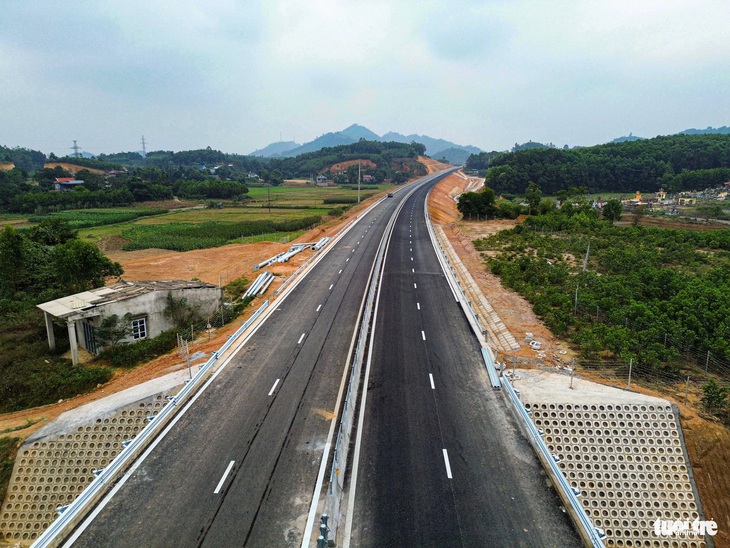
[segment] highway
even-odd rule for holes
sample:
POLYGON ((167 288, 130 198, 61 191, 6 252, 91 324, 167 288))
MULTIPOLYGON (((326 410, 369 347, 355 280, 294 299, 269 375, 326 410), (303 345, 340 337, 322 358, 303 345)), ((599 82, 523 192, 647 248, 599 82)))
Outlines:
POLYGON ((354 509, 344 546, 580 546, 580 541, 538 461, 500 393, 493 392, 481 357, 479 345, 441 271, 425 225, 424 204, 428 188, 424 186, 409 198, 399 216, 387 254, 371 342, 371 364, 366 373, 367 391, 357 464, 351 473, 350 499, 354 509))
MULTIPOLYGON (((149 455, 142 460, 69 541, 75 546, 296 546, 300 545, 337 399, 373 258, 386 224, 404 192, 399 192, 394 199, 386 199, 347 232, 284 300, 180 418, 171 432, 159 441, 149 455)), ((417 184, 428 184, 432 176, 417 184)))

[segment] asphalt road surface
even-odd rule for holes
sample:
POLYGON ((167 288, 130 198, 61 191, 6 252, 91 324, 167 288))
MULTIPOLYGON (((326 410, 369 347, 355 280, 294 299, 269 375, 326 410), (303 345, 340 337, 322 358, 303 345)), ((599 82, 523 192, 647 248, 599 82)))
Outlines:
POLYGON ((355 493, 353 524, 349 541, 352 546, 469 546, 580 546, 580 541, 535 455, 499 392, 493 393, 477 342, 441 271, 425 225, 423 205, 428 188, 421 189, 408 199, 397 221, 387 255, 372 341, 373 353, 367 388, 365 415, 355 493))
POLYGON ((74 546, 100 547, 105 546, 300 546, 335 405, 369 272, 383 231, 403 192, 385 200, 351 229, 291 292, 168 434, 74 539, 74 546))

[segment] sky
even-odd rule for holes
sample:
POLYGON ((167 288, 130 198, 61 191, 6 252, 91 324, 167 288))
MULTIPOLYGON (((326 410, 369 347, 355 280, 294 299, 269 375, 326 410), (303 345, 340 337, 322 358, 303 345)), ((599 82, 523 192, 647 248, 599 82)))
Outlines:
POLYGON ((75 139, 82 149, 96 154, 140 150, 143 135, 147 150, 186 150, 209 147, 231 153, 246 154, 279 140, 305 142, 357 122, 378 133, 422 134, 488 150, 505 150, 529 140, 570 146, 599 144, 630 133, 645 137, 674 133, 689 128, 730 125, 730 2, 726 0, 511 0, 129 0, 0 0, 0 144, 68 155, 75 139))

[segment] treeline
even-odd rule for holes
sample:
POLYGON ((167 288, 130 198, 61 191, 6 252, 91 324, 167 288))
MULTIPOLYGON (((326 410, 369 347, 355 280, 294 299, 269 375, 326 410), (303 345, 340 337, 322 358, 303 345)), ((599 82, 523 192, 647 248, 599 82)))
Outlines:
MULTIPOLYGON (((209 148, 182 152, 154 151, 143 157, 136 152, 102 155, 97 159, 58 157, 51 155, 51 160, 71 163, 89 168, 80 171, 72 177, 85 182, 70 192, 53 192, 54 179, 73 175, 60 167, 44 168, 45 157, 41 152, 24 149, 0 148, 0 157, 17 163, 14 169, 0 172, 0 212, 43 214, 69 209, 115 207, 138 202, 167 200, 176 197, 193 200, 218 199, 247 200, 248 184, 260 183, 278 185, 288 178, 309 177, 325 171, 333 164, 350 160, 370 160, 376 168, 362 166, 361 175, 371 174, 378 183, 388 179, 398 183, 406 182, 411 176, 426 175, 426 168, 416 160, 425 152, 425 146, 417 143, 376 142, 363 140, 353 144, 329 148, 291 158, 266 159, 225 153, 209 148), (119 171, 112 177, 90 172, 90 168, 119 171)), ((357 166, 351 166, 345 174, 328 173, 337 183, 357 183, 357 166)))
POLYGON ((489 266, 505 285, 517 291, 532 303, 534 310, 557 335, 566 336, 579 345, 584 356, 591 359, 608 358, 666 368, 671 372, 676 366, 677 350, 664 345, 666 340, 680 341, 685 346, 711 352, 715 356, 730 361, 730 344, 727 334, 730 327, 730 230, 700 232, 639 227, 617 227, 586 215, 566 215, 557 210, 546 215, 531 217, 515 228, 476 242, 477 249, 496 252, 487 258, 489 266), (581 269, 590 244, 587 270, 581 269))
POLYGON ((103 285, 105 277, 122 275, 121 266, 105 257, 97 247, 77 238, 77 233, 64 220, 52 219, 22 231, 7 227, 0 231, 0 309, 3 313, 0 317, 0 413, 48 403, 77 395, 107 381, 113 373, 108 368, 73 366, 70 361, 61 357, 61 353, 68 349, 68 336, 66 326, 54 326, 57 350, 51 353, 46 342, 43 316, 36 304, 103 285))
POLYGON ((632 193, 636 191, 655 192, 661 187, 672 192, 687 190, 702 190, 725 177, 730 164, 730 135, 709 134, 705 135, 679 135, 566 150, 552 148, 528 150, 504 154, 488 159, 478 156, 466 165, 483 166, 486 159, 489 166, 486 175, 486 184, 499 193, 523 194, 531 181, 535 182, 545 194, 552 195, 570 187, 584 186, 591 192, 611 192, 632 193))
POLYGON ((39 151, 20 147, 10 148, 0 144, 0 162, 13 162, 16 167, 27 172, 31 172, 37 169, 43 168, 46 158, 45 154, 39 151))

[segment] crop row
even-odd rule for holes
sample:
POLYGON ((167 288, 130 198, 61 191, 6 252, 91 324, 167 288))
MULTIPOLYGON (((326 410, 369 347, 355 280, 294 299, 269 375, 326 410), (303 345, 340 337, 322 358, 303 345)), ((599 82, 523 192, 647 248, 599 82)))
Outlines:
POLYGON ((282 232, 289 232, 311 227, 320 223, 322 217, 316 216, 298 219, 275 221, 265 220, 234 223, 209 222, 198 224, 139 225, 124 231, 122 236, 133 240, 124 247, 126 251, 153 248, 158 248, 176 251, 186 251, 221 246, 235 239, 262 234, 282 232))
POLYGON ((90 210, 81 210, 65 211, 54 213, 47 215, 35 215, 28 218, 29 222, 38 223, 53 218, 62 219, 68 222, 73 228, 79 229, 107 225, 132 221, 141 217, 166 213, 166 209, 130 209, 125 211, 115 210, 104 210, 92 209, 90 210))

